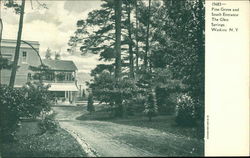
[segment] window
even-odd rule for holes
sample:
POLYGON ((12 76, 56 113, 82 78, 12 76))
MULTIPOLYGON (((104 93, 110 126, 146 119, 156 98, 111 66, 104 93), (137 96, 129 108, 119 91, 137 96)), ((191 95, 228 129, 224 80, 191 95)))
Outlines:
POLYGON ((32 77, 31 73, 28 73, 28 81, 32 79, 32 77))
POLYGON ((72 73, 70 72, 68 73, 66 73, 66 80, 68 81, 72 81, 72 73))
POLYGON ((27 52, 24 51, 22 55, 22 62, 25 63, 27 62, 27 52))

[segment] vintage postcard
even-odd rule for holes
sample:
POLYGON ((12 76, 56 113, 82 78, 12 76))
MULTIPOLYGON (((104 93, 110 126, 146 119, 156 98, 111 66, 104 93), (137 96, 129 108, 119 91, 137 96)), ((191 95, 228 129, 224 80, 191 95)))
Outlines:
POLYGON ((250 5, 249 1, 184 0, 0 0, 0 157, 136 157, 150 157, 225 156, 249 156, 249 39, 250 31, 249 12, 250 5))

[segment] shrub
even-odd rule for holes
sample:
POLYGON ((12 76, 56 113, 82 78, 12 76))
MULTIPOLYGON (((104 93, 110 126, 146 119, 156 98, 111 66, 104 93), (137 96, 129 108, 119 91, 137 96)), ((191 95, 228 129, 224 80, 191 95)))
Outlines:
POLYGON ((100 102, 104 102, 110 105, 111 112, 114 114, 111 114, 118 117, 122 117, 126 115, 126 111, 127 111, 126 107, 126 103, 130 102, 138 93, 138 88, 135 81, 125 77, 118 80, 108 72, 102 72, 102 73, 95 76, 93 81, 91 82, 89 87, 92 89, 93 94, 100 102))
POLYGON ((82 96, 80 96, 84 99, 86 96, 85 90, 83 88, 82 92, 82 96))
POLYGON ((169 114, 174 114, 175 108, 175 103, 172 101, 171 96, 174 93, 170 92, 167 88, 164 88, 156 87, 155 92, 156 90, 156 100, 158 108, 158 112, 161 114, 166 114, 171 115, 169 114))
POLYGON ((42 111, 47 111, 47 112, 51 110, 51 103, 53 99, 53 98, 52 94, 51 96, 48 90, 49 86, 45 86, 42 82, 37 82, 33 83, 27 83, 27 85, 23 87, 23 91, 25 94, 24 107, 23 112, 25 112, 26 117, 30 117, 34 118, 39 117, 42 111))
POLYGON ((62 102, 65 102, 66 100, 66 98, 62 98, 62 102))
POLYGON ((133 115, 137 113, 142 113, 144 111, 145 107, 146 106, 144 106, 147 100, 147 97, 141 94, 136 94, 138 95, 135 95, 132 99, 128 101, 126 105, 127 105, 127 114, 129 115, 133 115))
POLYGON ((192 98, 186 94, 182 94, 184 95, 180 95, 177 99, 176 114, 176 122, 178 125, 187 126, 191 126, 195 125, 195 104, 192 98))
POLYGON ((59 124, 58 122, 54 120, 54 115, 52 114, 53 115, 49 115, 45 116, 45 118, 39 121, 38 124, 41 134, 46 133, 44 132, 54 133, 58 131, 59 124))
POLYGON ((14 139, 15 134, 20 124, 20 118, 22 115, 23 114, 22 111, 24 104, 23 105, 24 99, 24 94, 22 90, 18 89, 14 89, 7 86, 2 86, 1 84, 0 89, 0 136, 0 140, 6 141, 10 141, 14 139))
POLYGON ((41 112, 43 111, 47 112, 51 110, 50 101, 51 98, 48 91, 48 86, 45 86, 41 83, 37 83, 33 84, 29 83, 24 87, 19 89, 13 88, 11 88, 7 86, 0 86, 0 140, 9 141, 13 140, 16 132, 20 124, 20 121, 22 117, 29 118, 35 118, 39 116, 40 116, 41 112))
POLYGON ((93 95, 91 94, 89 94, 88 99, 87 110, 91 113, 95 111, 95 108, 93 104, 94 104, 93 97, 93 95))
POLYGON ((145 107, 144 113, 148 116, 150 122, 152 119, 152 117, 156 116, 158 111, 158 108, 156 103, 156 99, 155 95, 153 91, 151 91, 148 96, 148 97, 145 107))

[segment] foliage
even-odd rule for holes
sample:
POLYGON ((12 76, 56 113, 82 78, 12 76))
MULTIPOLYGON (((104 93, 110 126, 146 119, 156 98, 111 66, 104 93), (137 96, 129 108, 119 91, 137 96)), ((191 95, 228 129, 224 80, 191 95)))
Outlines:
POLYGON ((63 72, 58 72, 60 73, 56 74, 57 79, 60 81, 61 81, 65 80, 66 74, 63 72))
POLYGON ((174 93, 179 93, 186 90, 186 86, 179 80, 174 79, 173 75, 169 68, 156 68, 151 72, 144 72, 146 71, 139 72, 143 75, 139 75, 137 85, 144 90, 149 92, 153 89, 155 91, 156 103, 158 107, 158 112, 161 114, 173 114, 175 110, 175 103, 173 99, 170 99, 170 96, 174 93))
POLYGON ((95 77, 89 87, 93 89, 93 95, 99 100, 107 103, 112 107, 120 109, 125 112, 133 113, 133 109, 140 109, 147 100, 146 95, 147 97, 151 90, 155 91, 156 102, 158 107, 158 112, 164 114, 168 113, 173 114, 176 105, 180 104, 175 101, 178 95, 185 93, 191 98, 192 102, 188 102, 185 104, 192 104, 196 122, 203 122, 204 112, 204 23, 205 16, 204 0, 192 0, 194 1, 183 0, 177 2, 173 0, 155 1, 150 0, 146 1, 139 0, 133 1, 122 1, 122 11, 120 26, 121 24, 121 34, 114 31, 117 27, 116 22, 117 16, 115 13, 117 12, 114 1, 104 0, 101 8, 90 12, 86 20, 77 20, 78 29, 76 30, 74 38, 70 38, 70 45, 79 44, 83 53, 90 53, 99 54, 101 60, 110 62, 107 64, 101 64, 92 70, 91 75, 95 77), (116 71, 118 64, 122 63, 120 79, 115 78, 116 71), (115 49, 116 40, 121 37, 121 49, 115 49), (133 70, 134 60, 136 61, 136 71, 133 70), (117 62, 117 57, 121 55, 121 61, 117 62))
POLYGON ((87 110, 91 113, 95 111, 94 102, 93 97, 94 96, 90 93, 88 97, 87 110))
POLYGON ((114 65, 99 64, 96 66, 97 67, 92 70, 91 71, 91 76, 95 76, 95 75, 99 74, 105 70, 109 71, 110 74, 114 72, 114 65))
POLYGON ((20 119, 23 118, 35 118, 39 116, 40 116, 41 112, 44 111, 50 111, 51 106, 50 105, 51 96, 49 94, 48 90, 48 86, 44 86, 42 83, 38 83, 34 84, 28 83, 25 87, 18 89, 12 88, 5 86, 0 86, 0 121, 0 139, 6 141, 4 140, 9 141, 13 139, 18 128, 20 124, 20 119))
POLYGON ((19 3, 18 4, 18 0, 4 0, 4 6, 8 8, 13 8, 14 9, 16 14, 20 14, 21 10, 21 7, 19 3))
POLYGON ((44 133, 46 132, 53 133, 57 132, 59 127, 59 124, 56 120, 55 122, 54 115, 53 114, 49 115, 45 116, 46 117, 38 122, 38 126, 42 135, 44 133))
POLYGON ((54 59, 56 60, 60 60, 61 58, 61 56, 59 52, 55 52, 55 56, 54 59))
POLYGON ((138 113, 136 114, 141 113, 144 111, 146 102, 147 101, 147 97, 144 92, 141 91, 141 92, 136 95, 127 102, 127 114, 130 115, 136 115, 134 114, 138 113))
POLYGON ((93 94, 100 102, 104 102, 109 104, 114 111, 113 110, 114 115, 119 116, 123 115, 124 114, 126 110, 124 106, 127 104, 139 93, 140 89, 136 86, 135 81, 128 78, 123 78, 120 80, 115 79, 114 76, 110 75, 109 73, 104 71, 100 74, 95 76, 93 82, 89 85, 92 90, 93 94), (120 103, 118 104, 114 104, 118 102, 120 103))
POLYGON ((161 33, 166 34, 168 38, 163 39, 159 35, 159 42, 166 46, 161 49, 163 57, 173 73, 174 77, 178 79, 182 79, 183 83, 187 85, 187 93, 191 96, 195 103, 195 114, 197 119, 203 122, 204 110, 204 77, 205 65, 204 32, 204 21, 205 17, 204 10, 204 0, 186 1, 181 1, 177 3, 171 0, 169 1, 164 1, 165 12, 164 13, 168 17, 164 24, 162 28, 161 33))
POLYGON ((17 129, 18 129, 20 121, 20 117, 22 116, 22 111, 24 104, 24 93, 19 89, 15 89, 5 86, 1 85, 0 88, 0 114, 0 140, 6 141, 10 141, 13 140, 15 134, 17 129))
POLYGON ((0 58, 0 70, 3 69, 11 69, 12 65, 8 59, 1 57, 0 58))
POLYGON ((177 100, 176 113, 176 123, 183 126, 191 126, 195 125, 195 105, 194 101, 191 97, 186 94, 182 94, 184 95, 180 95, 177 100))
MULTIPOLYGON (((21 7, 20 0, 3 0, 4 4, 5 7, 8 8, 12 8, 15 12, 16 14, 20 14, 21 10, 21 7)), ((38 8, 43 8, 48 9, 47 5, 46 4, 39 1, 36 1, 38 5, 38 8)))
POLYGON ((54 80, 54 76, 55 77, 53 70, 52 72, 50 68, 49 67, 49 66, 43 64, 41 65, 37 66, 39 67, 33 66, 29 66, 29 69, 33 71, 35 73, 32 75, 32 79, 37 80, 39 80, 41 82, 44 80, 54 80))
POLYGON ((158 108, 159 113, 162 114, 173 114, 175 111, 175 105, 170 99, 170 93, 168 93, 168 89, 164 88, 156 87, 155 91, 156 93, 156 101, 158 108))
POLYGON ((24 122, 20 131, 18 131, 17 136, 17 141, 13 142, 8 142, 1 144, 1 156, 4 157, 60 157, 85 157, 87 156, 85 152, 84 152, 79 144, 68 132, 63 129, 62 130, 59 126, 58 132, 54 133, 47 132, 42 135, 37 135, 41 133, 38 132, 40 132, 36 121, 32 122, 28 121, 29 122, 24 122))
POLYGON ((152 119, 152 117, 156 116, 158 112, 158 106, 157 108, 155 93, 152 91, 151 91, 148 96, 147 101, 145 107, 144 113, 148 116, 150 122, 152 119))
POLYGON ((53 59, 51 57, 52 53, 50 49, 48 47, 45 53, 45 58, 48 59, 53 59))
POLYGON ((25 95, 24 97, 25 97, 23 110, 22 110, 26 117, 31 117, 35 118, 39 116, 40 116, 41 112, 43 111, 47 112, 51 110, 51 100, 53 100, 52 94, 51 96, 48 90, 49 86, 50 85, 45 86, 42 82, 36 82, 34 83, 27 83, 26 86, 23 87, 22 91, 23 91, 25 95))
POLYGON ((82 96, 80 97, 85 98, 86 97, 86 93, 84 89, 82 89, 82 96))

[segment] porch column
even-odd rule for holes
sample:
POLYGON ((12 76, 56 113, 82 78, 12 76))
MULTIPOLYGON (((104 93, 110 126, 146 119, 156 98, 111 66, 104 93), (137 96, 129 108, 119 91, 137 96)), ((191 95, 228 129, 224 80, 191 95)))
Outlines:
POLYGON ((73 92, 69 91, 69 102, 73 101, 72 100, 72 93, 73 92))
POLYGON ((65 91, 65 101, 67 98, 67 91, 65 91))

